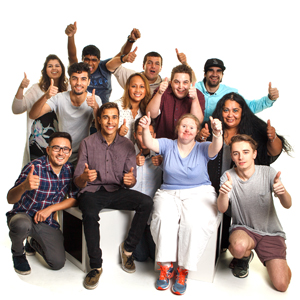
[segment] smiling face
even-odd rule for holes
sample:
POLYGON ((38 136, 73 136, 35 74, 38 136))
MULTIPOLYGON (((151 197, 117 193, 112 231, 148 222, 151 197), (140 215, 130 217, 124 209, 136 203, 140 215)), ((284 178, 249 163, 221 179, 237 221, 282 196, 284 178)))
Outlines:
POLYGON ((56 59, 52 59, 54 60, 49 60, 46 67, 46 72, 49 78, 52 79, 59 79, 61 77, 62 73, 62 68, 58 60, 56 59))
POLYGON ((53 146, 58 146, 62 148, 66 147, 70 149, 71 149, 71 145, 69 140, 66 138, 61 137, 57 137, 52 140, 50 145, 46 148, 46 151, 48 155, 50 164, 54 170, 60 169, 68 160, 72 153, 72 150, 68 153, 67 154, 63 152, 63 149, 61 149, 57 152, 53 151, 53 146))
POLYGON ((150 83, 154 83, 156 80, 160 72, 162 67, 161 63, 161 59, 160 57, 148 56, 146 61, 144 65, 143 66, 144 74, 150 83))
POLYGON ((226 100, 224 105, 222 109, 222 114, 226 128, 234 128, 239 126, 241 120, 242 114, 242 109, 240 105, 236 101, 230 100, 226 100))
POLYGON ((173 78, 171 82, 171 87, 174 94, 178 99, 182 99, 188 95, 190 87, 191 83, 190 75, 186 73, 175 73, 173 78))
POLYGON ((187 117, 187 118, 182 119, 180 123, 177 128, 178 136, 178 141, 185 144, 195 140, 195 138, 198 132, 197 124, 196 124, 195 120, 187 117))
POLYGON ((88 64, 90 69, 90 73, 93 74, 97 69, 100 62, 100 60, 97 56, 91 55, 88 54, 83 57, 83 62, 88 64))
POLYGON ((131 78, 128 90, 129 96, 131 101, 138 102, 139 102, 145 98, 146 93, 146 89, 145 84, 143 80, 140 76, 135 76, 131 78))
POLYGON ((255 159, 257 154, 257 150, 253 150, 249 142, 242 141, 240 142, 234 142, 231 146, 231 155, 232 159, 236 166, 238 170, 243 171, 243 172, 249 170, 254 167, 255 163, 254 162, 255 159))
POLYGON ((222 81, 223 76, 223 72, 221 68, 217 67, 210 67, 204 75, 204 76, 206 79, 206 83, 205 83, 208 87, 209 88, 218 88, 220 84, 222 81))
POLYGON ((88 73, 84 71, 80 73, 72 73, 70 77, 70 83, 72 92, 76 95, 81 95, 86 92, 88 87, 90 83, 90 81, 88 77, 88 73))
POLYGON ((119 116, 118 109, 116 108, 106 108, 108 109, 104 109, 101 114, 101 118, 99 117, 97 117, 98 122, 101 128, 101 133, 104 137, 113 136, 113 138, 116 134, 118 129, 119 121, 119 116))

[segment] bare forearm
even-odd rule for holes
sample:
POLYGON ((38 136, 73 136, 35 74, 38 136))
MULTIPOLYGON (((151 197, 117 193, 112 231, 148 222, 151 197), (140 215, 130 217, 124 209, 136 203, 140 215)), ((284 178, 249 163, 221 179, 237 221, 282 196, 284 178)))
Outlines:
POLYGON ((201 125, 201 122, 202 124, 204 118, 201 107, 199 103, 199 102, 198 98, 197 98, 193 100, 191 107, 190 113, 194 115, 199 119, 201 125))
POLYGON ((162 95, 161 93, 160 95, 158 90, 157 93, 156 93, 148 104, 146 108, 146 112, 148 112, 149 110, 151 118, 156 118, 158 116, 161 102, 162 95))
POLYGON ((52 205, 51 208, 52 212, 63 210, 77 205, 77 200, 74 198, 66 198, 66 199, 59 203, 52 205))
POLYGON ((106 63, 106 67, 110 72, 114 72, 122 63, 120 57, 121 56, 115 56, 115 57, 111 59, 111 60, 106 63))
POLYGON ((212 142, 209 146, 208 151, 208 153, 209 157, 213 157, 218 154, 221 149, 223 145, 223 139, 222 134, 221 136, 217 138, 214 136, 213 135, 212 142))
POLYGON ((82 175, 79 175, 79 176, 75 178, 74 182, 77 187, 81 189, 85 187, 86 187, 87 183, 87 181, 83 179, 82 175))
POLYGON ((218 209, 221 213, 225 213, 227 210, 229 205, 229 201, 228 194, 224 194, 220 193, 217 199, 217 205, 218 209))
POLYGON ((46 98, 46 94, 44 94, 32 107, 30 112, 29 113, 29 118, 34 119, 38 119, 36 118, 40 117, 42 109, 48 99, 46 98))
POLYGON ((270 156, 276 156, 280 154, 282 150, 282 143, 281 139, 276 136, 274 140, 272 141, 269 140, 267 144, 267 149, 270 156))
POLYGON ((292 202, 290 194, 286 191, 284 192, 286 193, 278 195, 278 197, 281 203, 284 208, 288 209, 292 206, 292 202))
POLYGON ((76 48, 74 36, 70 37, 68 37, 68 45, 67 43, 68 52, 69 64, 77 63, 78 62, 77 55, 77 50, 76 48))

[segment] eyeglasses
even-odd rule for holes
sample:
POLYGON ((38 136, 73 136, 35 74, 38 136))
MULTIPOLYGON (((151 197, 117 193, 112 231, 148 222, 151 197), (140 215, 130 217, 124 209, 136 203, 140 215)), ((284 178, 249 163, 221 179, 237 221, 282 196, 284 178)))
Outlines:
POLYGON ((57 145, 52 145, 54 146, 49 146, 49 148, 52 148, 54 152, 60 152, 60 150, 63 150, 63 153, 68 154, 69 154, 69 153, 71 149, 67 147, 61 147, 57 145))

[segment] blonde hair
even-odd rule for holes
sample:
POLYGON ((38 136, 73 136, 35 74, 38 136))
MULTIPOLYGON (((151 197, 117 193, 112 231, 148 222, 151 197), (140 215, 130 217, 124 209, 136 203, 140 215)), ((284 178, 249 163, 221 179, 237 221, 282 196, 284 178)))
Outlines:
POLYGON ((194 120, 197 127, 197 131, 199 132, 200 131, 200 127, 201 125, 199 119, 194 115, 190 113, 182 115, 176 124, 175 131, 175 135, 177 135, 179 126, 180 126, 182 120, 188 118, 192 119, 194 120))
POLYGON ((138 76, 144 81, 146 92, 145 97, 140 101, 139 105, 140 111, 141 109, 142 114, 145 114, 146 108, 151 96, 150 88, 148 80, 143 73, 134 73, 127 79, 125 87, 124 92, 122 99, 122 108, 125 109, 132 109, 130 101, 131 99, 129 95, 129 90, 130 82, 133 77, 138 76))

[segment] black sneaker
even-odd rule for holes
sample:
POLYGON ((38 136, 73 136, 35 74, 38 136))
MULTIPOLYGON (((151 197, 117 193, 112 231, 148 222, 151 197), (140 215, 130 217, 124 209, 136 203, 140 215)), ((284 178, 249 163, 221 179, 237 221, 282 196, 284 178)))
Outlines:
POLYGON ((35 255, 36 251, 32 248, 28 240, 26 238, 25 248, 25 252, 27 256, 31 256, 35 255))
POLYGON ((241 278, 245 278, 248 276, 249 272, 249 264, 252 260, 254 256, 254 254, 251 250, 251 253, 249 257, 243 257, 242 259, 238 259, 236 260, 236 264, 232 270, 233 275, 236 277, 241 278))
POLYGON ((100 269, 92 269, 86 276, 84 282, 84 287, 88 289, 95 289, 98 285, 100 276, 101 276, 103 270, 102 268, 100 269))
POLYGON ((26 255, 24 254, 20 256, 13 256, 13 262, 15 271, 19 274, 23 275, 27 275, 31 273, 31 269, 26 258, 26 255))

